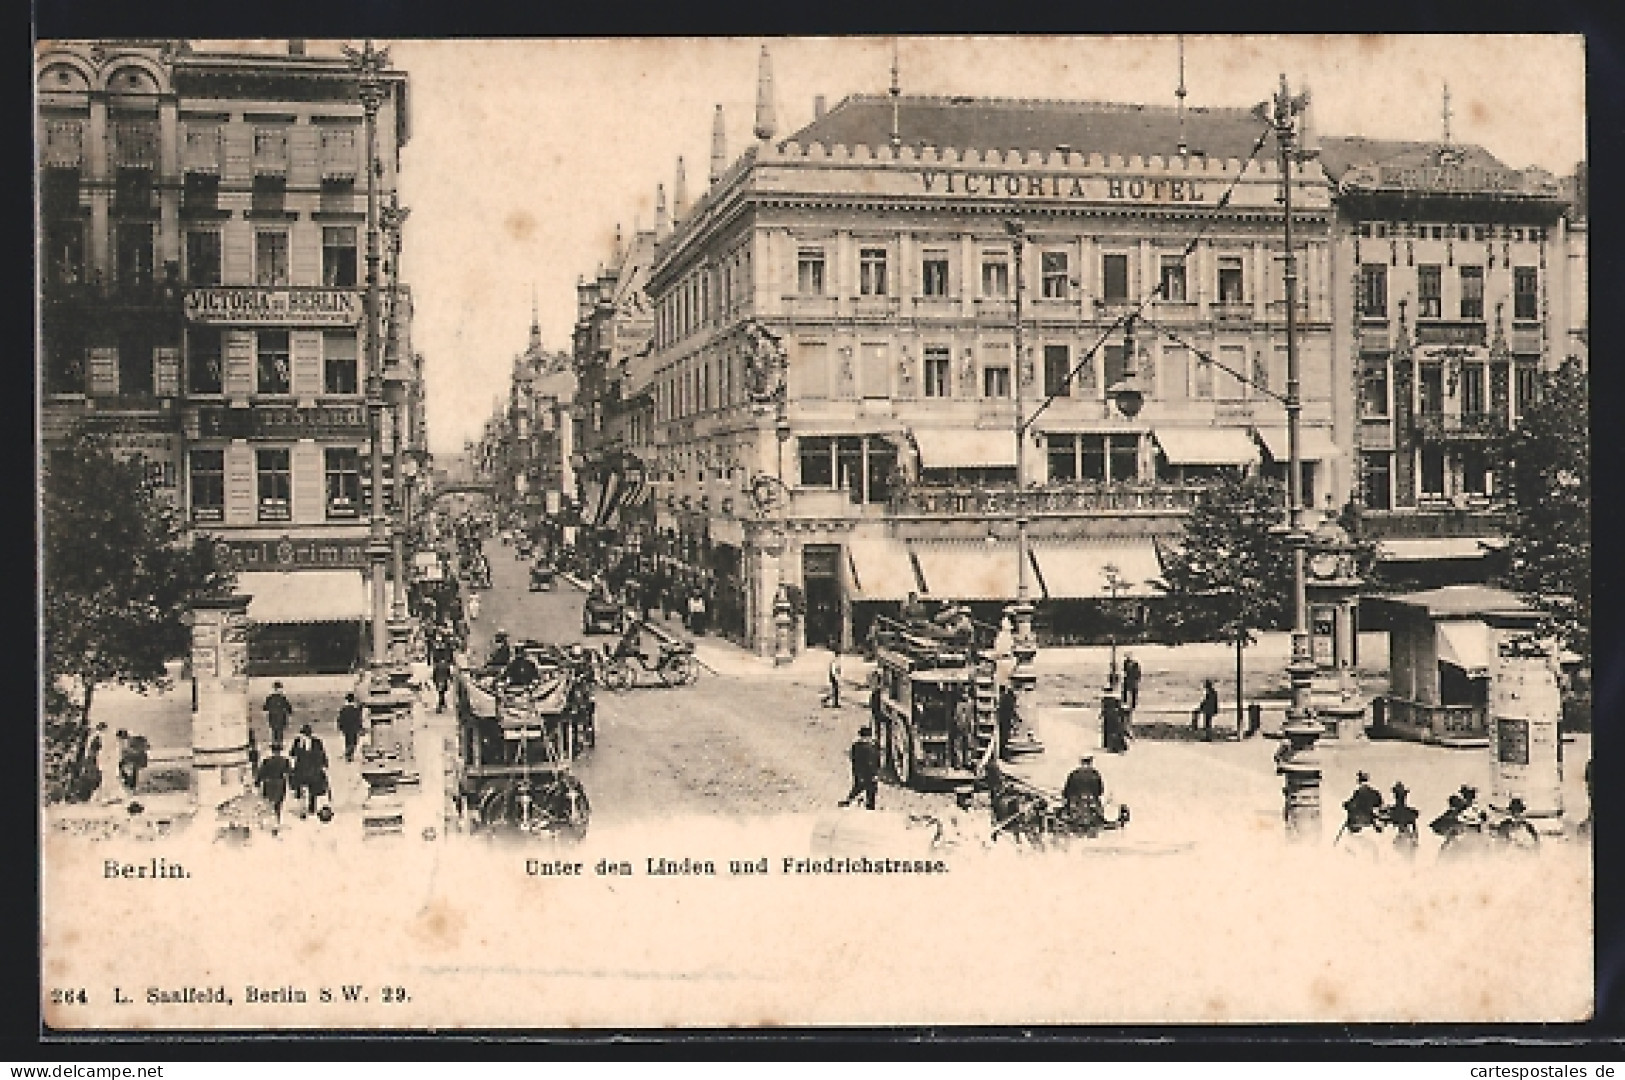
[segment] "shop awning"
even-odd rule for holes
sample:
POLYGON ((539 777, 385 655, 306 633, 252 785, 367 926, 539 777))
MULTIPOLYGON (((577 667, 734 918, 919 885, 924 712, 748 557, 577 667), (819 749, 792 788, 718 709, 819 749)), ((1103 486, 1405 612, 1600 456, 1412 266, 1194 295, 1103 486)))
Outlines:
MULTIPOLYGON (((918 563, 927 588, 926 595, 933 599, 971 600, 1012 599, 1017 595, 1018 577, 1017 546, 1009 542, 972 541, 961 543, 915 543, 908 546, 918 563)), ((1037 590, 1036 578, 1029 578, 1032 589, 1037 590)))
POLYGON ((1237 428, 1159 428, 1153 432, 1154 438, 1171 465, 1211 466, 1240 466, 1256 464, 1259 458, 1259 449, 1244 429, 1237 428))
POLYGON ((1117 593, 1118 597, 1144 597, 1160 595, 1153 583, 1161 579, 1161 564, 1153 541, 1148 538, 1143 540, 1098 541, 1088 540, 1062 544, 1038 543, 1032 549, 1045 596, 1052 599, 1082 599, 1107 598, 1113 594, 1107 584, 1106 567, 1115 567, 1121 583, 1117 593))
POLYGON ((240 572, 237 577, 236 592, 251 596, 248 612, 249 621, 259 624, 288 624, 369 621, 369 612, 366 579, 360 570, 306 570, 285 572, 240 572))
POLYGON ((1482 620, 1446 620, 1436 623, 1436 640, 1439 660, 1454 665, 1475 676, 1486 674, 1489 668, 1490 646, 1490 629, 1482 620))
POLYGON ((910 592, 919 592, 919 587, 907 549, 903 541, 884 539, 858 539, 847 542, 847 551, 852 587, 851 599, 856 601, 905 600, 910 592))
MULTIPOLYGON (((1304 461, 1324 461, 1338 457, 1338 450, 1327 428, 1305 426, 1300 429, 1300 459, 1304 461)), ((1259 427, 1255 430, 1271 457, 1277 462, 1285 462, 1289 459, 1288 436, 1285 426, 1278 428, 1259 427)))
POLYGON ((1404 538, 1380 540, 1377 545, 1378 556, 1381 561, 1425 561, 1482 558, 1492 543, 1488 538, 1459 537, 1455 538, 1404 538))
POLYGON ((920 453, 921 466, 928 469, 943 468, 1014 467, 1016 455, 1014 430, 963 428, 915 430, 913 436, 920 453))

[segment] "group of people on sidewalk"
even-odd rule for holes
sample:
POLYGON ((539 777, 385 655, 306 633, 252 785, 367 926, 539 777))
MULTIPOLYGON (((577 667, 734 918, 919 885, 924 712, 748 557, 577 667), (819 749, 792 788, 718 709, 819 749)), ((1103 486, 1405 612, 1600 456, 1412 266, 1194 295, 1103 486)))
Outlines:
MULTIPOLYGON (((299 809, 300 819, 314 814, 324 822, 333 819, 331 786, 328 775, 329 761, 325 746, 310 723, 302 724, 292 743, 284 754, 284 736, 292 721, 293 709, 281 681, 276 681, 262 706, 271 735, 268 754, 261 759, 251 738, 250 755, 256 786, 270 805, 279 824, 286 799, 291 790, 299 809)), ((362 728, 361 709, 353 692, 348 693, 338 715, 338 727, 345 740, 345 761, 352 761, 362 728)))
POLYGON ((71 770, 67 794, 70 801, 86 801, 92 798, 103 804, 119 803, 136 792, 141 771, 148 765, 148 741, 144 736, 132 734, 122 727, 110 736, 106 722, 99 722, 86 731, 71 770))

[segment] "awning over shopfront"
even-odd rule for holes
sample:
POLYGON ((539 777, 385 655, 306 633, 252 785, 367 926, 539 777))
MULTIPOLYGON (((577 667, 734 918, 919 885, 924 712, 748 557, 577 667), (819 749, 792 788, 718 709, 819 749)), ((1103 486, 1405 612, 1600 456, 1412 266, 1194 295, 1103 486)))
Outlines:
MULTIPOLYGON (((1305 426, 1300 428, 1300 459, 1304 461, 1323 461, 1333 459, 1339 455, 1329 429, 1305 426)), ((1260 427, 1255 430, 1271 457, 1277 462, 1289 461, 1288 433, 1285 427, 1276 428, 1260 427)))
POLYGON ((1455 538, 1404 538, 1380 540, 1377 545, 1378 559, 1385 562, 1475 559, 1483 557, 1488 549, 1497 545, 1496 539, 1490 538, 1459 537, 1455 538))
POLYGON ((1457 666, 1472 676, 1487 675, 1490 659, 1491 637, 1488 625, 1480 620, 1447 620, 1436 622, 1436 639, 1438 656, 1441 661, 1457 666))
POLYGON ((927 469, 944 468, 1014 467, 1016 458, 1015 435, 1013 430, 962 428, 915 430, 912 436, 919 449, 922 467, 927 469))
POLYGON ((341 622, 363 622, 370 619, 366 578, 360 570, 307 570, 286 572, 240 572, 237 577, 236 592, 251 596, 248 613, 249 621, 258 624, 291 624, 341 622))
POLYGON ((847 542, 847 552, 852 586, 851 599, 855 601, 905 601, 909 592, 919 592, 919 587, 907 549, 903 541, 886 539, 857 539, 847 542))
MULTIPOLYGON (((1017 546, 1010 542, 969 541, 965 542, 917 542, 908 546, 918 563, 927 588, 926 596, 933 599, 970 600, 1012 599, 1017 595, 1018 577, 1017 546)), ((1033 589, 1037 587, 1036 579, 1030 578, 1033 589)))
POLYGON ((1141 540, 1083 540, 1066 543, 1037 543, 1032 549, 1044 595, 1051 599, 1083 599, 1106 598, 1112 595, 1107 583, 1106 568, 1113 565, 1122 583, 1117 593, 1118 597, 1146 597, 1160 595, 1153 583, 1161 579, 1161 566, 1154 542, 1148 538, 1141 540))
POLYGON ((1244 429, 1237 428, 1160 428, 1153 431, 1154 438, 1171 465, 1210 466, 1242 466, 1256 464, 1259 458, 1259 449, 1244 429))

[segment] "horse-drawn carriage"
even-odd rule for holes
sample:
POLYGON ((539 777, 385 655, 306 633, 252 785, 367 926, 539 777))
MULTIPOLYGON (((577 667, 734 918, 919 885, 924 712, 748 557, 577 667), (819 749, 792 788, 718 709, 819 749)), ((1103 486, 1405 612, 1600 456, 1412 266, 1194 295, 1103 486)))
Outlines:
POLYGON ((517 646, 534 662, 536 677, 523 685, 511 685, 501 672, 486 670, 460 672, 457 684, 459 735, 456 784, 458 811, 470 829, 578 839, 585 834, 591 809, 586 793, 571 769, 577 756, 595 743, 593 689, 578 663, 560 648, 527 642, 517 646))

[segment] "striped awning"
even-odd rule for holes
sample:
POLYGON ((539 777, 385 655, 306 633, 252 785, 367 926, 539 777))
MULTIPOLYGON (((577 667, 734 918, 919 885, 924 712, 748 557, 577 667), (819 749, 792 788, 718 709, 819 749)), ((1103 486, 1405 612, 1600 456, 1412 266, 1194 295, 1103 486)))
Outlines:
MULTIPOLYGON (((1300 459, 1304 461, 1324 461, 1336 458, 1339 454, 1330 432, 1327 428, 1303 426, 1300 430, 1300 459)), ((1257 427, 1256 431, 1266 450, 1277 463, 1289 460, 1288 433, 1286 428, 1257 427)))
POLYGON ((1259 458, 1259 448, 1243 428, 1157 428, 1153 437, 1171 465, 1210 466, 1242 466, 1256 464, 1259 458))
POLYGON ((851 584, 851 599, 856 601, 905 600, 910 592, 918 592, 919 588, 906 545, 901 540, 881 539, 857 539, 847 542, 847 552, 851 584))
MULTIPOLYGON (((933 599, 965 600, 1015 599, 1018 588, 1018 550, 1016 544, 1009 542, 972 541, 968 542, 917 542, 909 545, 927 588, 926 595, 933 599)), ((1030 577, 1029 580, 1036 589, 1036 581, 1030 577)))
POLYGON ((1032 549, 1044 595, 1052 599, 1091 599, 1112 597, 1107 568, 1115 569, 1119 584, 1115 595, 1122 597, 1144 597, 1160 595, 1154 583, 1161 579, 1161 565, 1153 540, 1146 539, 1082 540, 1066 543, 1037 543, 1032 549))
POLYGON ((1016 437, 1013 429, 944 428, 940 429, 916 429, 913 434, 920 456, 921 466, 926 469, 945 468, 1014 467, 1016 455, 1016 437))
POLYGON ((247 614, 250 622, 260 624, 293 624, 339 622, 366 622, 369 618, 367 581, 361 570, 340 570, 336 569, 277 572, 242 572, 237 575, 236 592, 251 596, 247 614))

